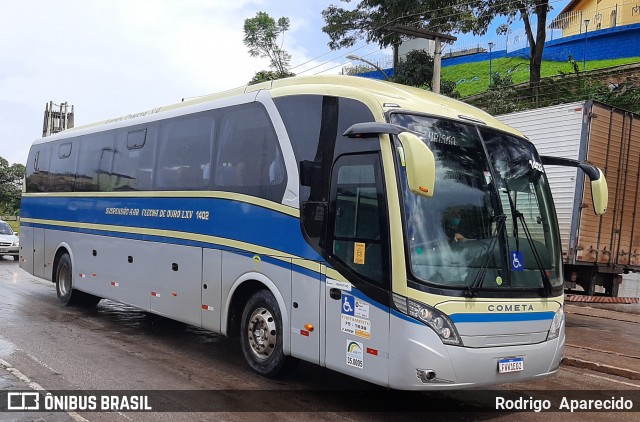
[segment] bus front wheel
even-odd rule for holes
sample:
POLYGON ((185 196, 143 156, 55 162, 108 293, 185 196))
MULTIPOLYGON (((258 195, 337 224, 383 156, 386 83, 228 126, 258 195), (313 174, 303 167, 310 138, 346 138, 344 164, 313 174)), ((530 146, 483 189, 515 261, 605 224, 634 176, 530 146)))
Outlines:
POLYGON ((273 377, 279 374, 288 365, 292 358, 285 356, 283 350, 283 333, 281 312, 276 300, 269 290, 259 290, 246 302, 241 321, 241 342, 243 355, 251 368, 260 375, 268 377, 273 377))
POLYGON ((81 292, 73 288, 72 265, 69 255, 65 253, 60 258, 56 267, 55 278, 56 291, 59 302, 64 306, 82 306, 89 307, 97 305, 101 298, 87 293, 81 292))

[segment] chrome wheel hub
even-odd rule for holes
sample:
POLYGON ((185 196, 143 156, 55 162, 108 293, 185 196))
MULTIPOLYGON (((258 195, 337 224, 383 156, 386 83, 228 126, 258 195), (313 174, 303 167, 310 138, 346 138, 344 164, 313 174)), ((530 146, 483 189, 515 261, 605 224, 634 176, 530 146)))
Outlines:
POLYGON ((247 331, 249 344, 252 352, 255 357, 261 360, 267 359, 273 352, 275 348, 277 337, 277 331, 274 317, 269 310, 261 307, 254 310, 250 317, 247 331))

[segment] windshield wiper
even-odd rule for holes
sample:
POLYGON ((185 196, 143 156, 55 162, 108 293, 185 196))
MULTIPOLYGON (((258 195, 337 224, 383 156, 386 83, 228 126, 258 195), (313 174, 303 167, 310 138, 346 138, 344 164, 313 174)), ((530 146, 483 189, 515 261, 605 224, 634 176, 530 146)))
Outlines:
POLYGON ((473 297, 482 284, 487 271, 494 248, 497 243, 498 235, 501 233, 506 221, 506 214, 500 214, 492 217, 492 221, 496 221, 497 223, 495 231, 493 235, 483 262, 472 283, 468 285, 465 294, 466 297, 473 297))
POLYGON ((511 197, 511 191, 506 183, 507 196, 508 198, 513 220, 513 233, 516 245, 516 251, 520 251, 520 245, 518 231, 518 219, 522 224, 523 229, 525 232, 525 236, 534 256, 537 265, 542 277, 543 285, 543 290, 546 296, 551 295, 553 288, 544 268, 539 254, 535 245, 524 216, 520 211, 516 209, 513 199, 511 197))
POLYGON ((515 210, 514 214, 521 222, 528 242, 539 270, 541 274, 544 288, 544 293, 548 296, 552 294, 553 287, 545 270, 542 261, 533 241, 527 224, 523 214, 517 210, 515 210))

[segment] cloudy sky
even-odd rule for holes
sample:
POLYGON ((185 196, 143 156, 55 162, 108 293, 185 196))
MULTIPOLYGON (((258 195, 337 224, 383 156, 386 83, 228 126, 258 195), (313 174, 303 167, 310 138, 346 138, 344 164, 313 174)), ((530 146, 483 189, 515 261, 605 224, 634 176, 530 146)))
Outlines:
MULTIPOLYGON (((321 30, 323 23, 321 11, 338 0, 157 0, 67 0, 60 2, 45 0, 3 1, 0 17, 0 156, 12 163, 25 163, 31 143, 42 134, 44 104, 67 102, 75 106, 75 126, 177 102, 185 98, 213 93, 245 85, 258 70, 269 68, 266 61, 250 57, 242 41, 244 19, 255 16, 257 11, 265 11, 275 18, 286 16, 290 18, 292 28, 285 34, 284 47, 292 56, 293 71, 298 74, 338 73, 347 53, 367 56, 384 55, 375 45, 361 45, 348 51, 330 52, 327 46, 328 38, 321 30)), ((556 8, 561 9, 566 2, 556 2, 556 8)))

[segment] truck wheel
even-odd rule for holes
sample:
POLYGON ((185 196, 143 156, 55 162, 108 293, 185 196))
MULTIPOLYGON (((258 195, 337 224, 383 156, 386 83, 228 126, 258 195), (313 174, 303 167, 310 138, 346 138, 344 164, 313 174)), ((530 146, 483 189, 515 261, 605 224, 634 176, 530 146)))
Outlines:
POLYGON ((246 304, 242 315, 241 326, 241 343, 243 354, 250 367, 261 376, 274 377, 279 374, 290 359, 283 354, 283 333, 281 313, 278 304, 271 292, 267 290, 260 290, 251 297, 246 304))
POLYGON ((71 261, 69 255, 65 253, 61 256, 56 268, 55 279, 56 290, 59 302, 64 306, 80 306, 89 307, 97 305, 101 298, 96 296, 79 291, 73 288, 73 274, 71 261))

